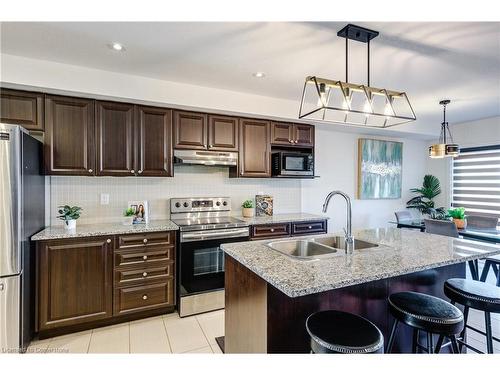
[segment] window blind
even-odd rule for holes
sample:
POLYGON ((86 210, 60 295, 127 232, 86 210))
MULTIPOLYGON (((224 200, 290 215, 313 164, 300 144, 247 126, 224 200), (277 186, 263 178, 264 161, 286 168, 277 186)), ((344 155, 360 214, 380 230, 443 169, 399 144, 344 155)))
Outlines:
POLYGON ((479 215, 500 218, 500 145, 469 148, 462 149, 459 156, 453 159, 453 169, 452 206, 457 207, 465 207, 466 214, 479 215))

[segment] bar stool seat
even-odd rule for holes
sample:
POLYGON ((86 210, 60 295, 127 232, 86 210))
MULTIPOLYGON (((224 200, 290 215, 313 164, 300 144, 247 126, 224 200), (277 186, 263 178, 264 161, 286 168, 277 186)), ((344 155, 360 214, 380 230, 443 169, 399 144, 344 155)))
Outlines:
POLYGON ((391 313, 395 319, 388 344, 387 352, 391 352, 395 339, 398 323, 401 322, 413 328, 413 340, 412 351, 416 354, 417 348, 421 348, 430 353, 439 353, 445 337, 451 341, 453 352, 458 353, 458 347, 456 335, 463 331, 464 323, 463 313, 456 307, 443 299, 429 295, 415 292, 408 291, 391 294, 388 299, 389 307, 391 313), (423 347, 418 343, 419 331, 423 331, 427 332, 427 346, 423 347), (432 334, 438 334, 439 338, 435 349, 432 334))
POLYGON ((450 300, 465 306, 479 310, 493 312, 495 313, 500 312, 500 288, 480 281, 457 278, 453 278, 446 281, 444 285, 444 291, 450 300))
POLYGON ((344 354, 383 353, 384 340, 381 331, 371 322, 363 317, 345 312, 332 310, 327 310, 314 313, 309 316, 306 321, 306 328, 311 338, 311 349, 313 353, 340 353, 344 354))

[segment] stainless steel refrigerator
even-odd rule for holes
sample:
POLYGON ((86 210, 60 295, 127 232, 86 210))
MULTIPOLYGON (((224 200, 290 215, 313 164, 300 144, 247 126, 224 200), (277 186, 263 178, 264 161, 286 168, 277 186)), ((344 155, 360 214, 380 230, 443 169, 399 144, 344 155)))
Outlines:
POLYGON ((34 316, 35 284, 34 272, 35 266, 34 245, 29 238, 44 227, 45 213, 45 182, 42 173, 42 146, 41 142, 30 136, 26 130, 16 125, 0 124, 0 353, 23 351, 29 344, 33 332, 34 316))

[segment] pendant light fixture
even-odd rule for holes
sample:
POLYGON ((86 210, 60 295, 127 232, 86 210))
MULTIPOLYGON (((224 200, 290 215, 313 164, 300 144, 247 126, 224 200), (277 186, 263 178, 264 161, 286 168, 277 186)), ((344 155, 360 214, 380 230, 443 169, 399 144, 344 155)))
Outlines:
POLYGON ((370 86, 370 41, 380 34, 376 31, 349 24, 336 34, 340 37, 345 38, 345 82, 312 76, 306 78, 303 90, 299 112, 299 118, 321 121, 363 126, 385 128, 416 120, 415 114, 405 92, 373 87, 370 86), (367 85, 348 83, 348 73, 349 39, 367 44, 367 85))
POLYGON ((453 139, 450 131, 448 123, 446 120, 446 107, 450 102, 450 100, 443 100, 438 103, 443 106, 443 121, 441 124, 441 131, 438 145, 437 143, 429 147, 429 157, 433 158, 437 158, 454 157, 458 156, 460 151, 458 144, 453 143, 453 139), (449 141, 452 143, 447 143, 449 141))

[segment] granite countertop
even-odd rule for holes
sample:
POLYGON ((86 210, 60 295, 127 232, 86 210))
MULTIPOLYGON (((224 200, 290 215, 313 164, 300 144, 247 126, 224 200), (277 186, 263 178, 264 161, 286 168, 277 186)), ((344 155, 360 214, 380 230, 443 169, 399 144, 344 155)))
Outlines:
MULTIPOLYGON (((297 260, 264 246, 269 240, 222 244, 222 248, 226 253, 258 275, 270 284, 290 297, 296 297, 396 276, 485 257, 489 255, 500 254, 500 245, 476 241, 434 235, 409 230, 393 228, 382 228, 353 231, 354 238, 380 244, 379 247, 355 250, 353 254, 346 255, 343 251, 332 257, 309 261, 297 260)), ((333 234, 324 234, 316 236, 296 237, 294 239, 300 238, 325 237, 333 234)))
POLYGON ((153 220, 146 224, 126 225, 119 223, 78 224, 74 231, 65 230, 63 226, 55 226, 47 227, 30 238, 34 241, 59 239, 98 236, 112 235, 121 234, 128 234, 177 230, 178 226, 170 220, 153 220))
POLYGON ((255 216, 250 218, 246 218, 241 216, 232 216, 238 219, 242 220, 246 222, 250 225, 269 224, 275 223, 292 222, 308 221, 323 220, 329 219, 329 217, 323 215, 304 213, 291 213, 289 214, 278 214, 271 216, 255 216))

